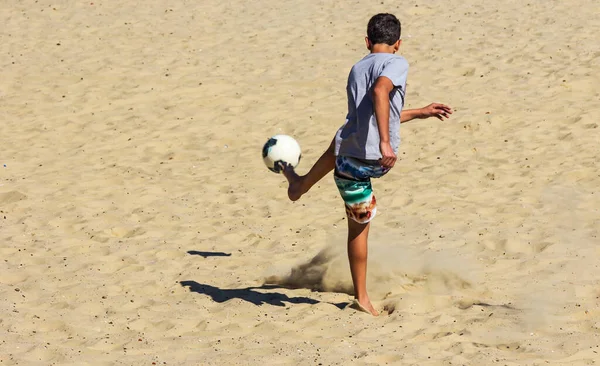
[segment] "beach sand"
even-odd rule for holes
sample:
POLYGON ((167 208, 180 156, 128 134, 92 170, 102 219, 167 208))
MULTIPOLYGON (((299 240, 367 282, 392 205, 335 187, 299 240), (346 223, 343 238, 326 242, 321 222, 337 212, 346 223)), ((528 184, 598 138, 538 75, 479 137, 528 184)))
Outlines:
POLYGON ((600 361, 600 172, 600 120, 600 3, 595 0, 554 1, 410 0, 406 2, 248 1, 72 1, 22 0, 0 4, 0 277, 0 365, 221 365, 296 364, 316 365, 380 364, 407 365, 587 365, 600 361), (345 119, 345 83, 350 66, 366 54, 363 39, 368 18, 378 12, 393 12, 403 23, 401 54, 410 62, 406 108, 420 107, 435 101, 450 104, 456 111, 449 121, 426 120, 404 124, 398 164, 387 176, 374 182, 379 208, 371 231, 368 282, 373 302, 383 315, 375 318, 348 308, 352 289, 345 249, 345 213, 332 178, 328 176, 295 204, 287 200, 285 178, 267 171, 261 159, 261 146, 272 134, 294 135, 304 150, 298 171, 305 174, 345 119))

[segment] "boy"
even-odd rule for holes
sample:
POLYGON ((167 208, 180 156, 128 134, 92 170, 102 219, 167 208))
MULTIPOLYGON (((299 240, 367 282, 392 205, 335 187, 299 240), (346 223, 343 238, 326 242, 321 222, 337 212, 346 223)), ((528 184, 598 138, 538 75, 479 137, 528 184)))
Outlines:
POLYGON ((366 45, 370 53, 352 67, 347 82, 348 112, 345 122, 337 132, 329 147, 305 176, 298 176, 290 165, 281 166, 283 173, 289 183, 288 194, 290 200, 296 201, 330 171, 334 170, 334 180, 344 201, 348 220, 348 254, 355 293, 355 300, 351 307, 377 316, 377 312, 371 303, 366 289, 367 243, 370 222, 376 214, 376 199, 372 192, 371 179, 383 176, 394 166, 400 141, 399 130, 400 124, 418 118, 436 117, 441 120, 448 118, 452 111, 450 107, 435 102, 423 108, 403 111, 408 64, 403 57, 395 55, 401 43, 400 37, 401 27, 399 20, 393 14, 377 14, 370 19, 367 29, 366 45))

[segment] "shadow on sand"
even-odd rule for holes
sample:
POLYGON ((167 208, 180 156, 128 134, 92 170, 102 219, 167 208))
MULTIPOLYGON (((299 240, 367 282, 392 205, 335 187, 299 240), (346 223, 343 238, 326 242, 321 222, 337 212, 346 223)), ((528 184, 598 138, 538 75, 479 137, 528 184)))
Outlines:
POLYGON ((191 250, 187 252, 187 253, 191 255, 196 255, 201 256, 205 258, 210 257, 227 257, 231 256, 231 253, 218 252, 200 251, 191 250))
MULTIPOLYGON (((269 304, 275 306, 285 306, 285 303, 296 304, 317 304, 321 301, 304 297, 290 297, 284 294, 276 292, 269 292, 265 293, 255 290, 271 290, 283 287, 272 285, 265 285, 257 287, 251 287, 236 289, 223 289, 209 285, 199 283, 195 281, 180 281, 181 286, 188 287, 189 291, 209 296, 216 302, 221 303, 236 298, 249 302, 255 305, 269 304)), ((348 303, 340 303, 336 304, 330 303, 342 310, 348 303)))

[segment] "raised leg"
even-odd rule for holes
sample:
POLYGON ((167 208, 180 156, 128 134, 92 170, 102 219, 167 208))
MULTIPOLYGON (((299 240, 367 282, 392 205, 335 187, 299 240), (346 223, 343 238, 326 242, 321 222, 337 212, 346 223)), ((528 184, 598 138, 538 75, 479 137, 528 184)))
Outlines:
POLYGON ((317 161, 306 175, 300 176, 296 174, 293 168, 288 165, 283 167, 282 171, 289 183, 288 190, 288 196, 290 200, 295 201, 299 199, 302 195, 310 190, 310 188, 335 168, 335 141, 333 140, 328 148, 317 161))

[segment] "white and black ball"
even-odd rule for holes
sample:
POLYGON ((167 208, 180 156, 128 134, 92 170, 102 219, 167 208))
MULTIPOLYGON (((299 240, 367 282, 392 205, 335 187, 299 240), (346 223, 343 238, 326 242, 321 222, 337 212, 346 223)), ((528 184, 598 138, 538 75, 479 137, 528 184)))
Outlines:
POLYGON ((268 169, 276 173, 280 173, 281 171, 280 163, 285 163, 290 165, 295 168, 299 164, 301 157, 301 150, 300 146, 296 140, 290 136, 286 135, 275 135, 267 140, 263 147, 262 154, 264 162, 268 169))

